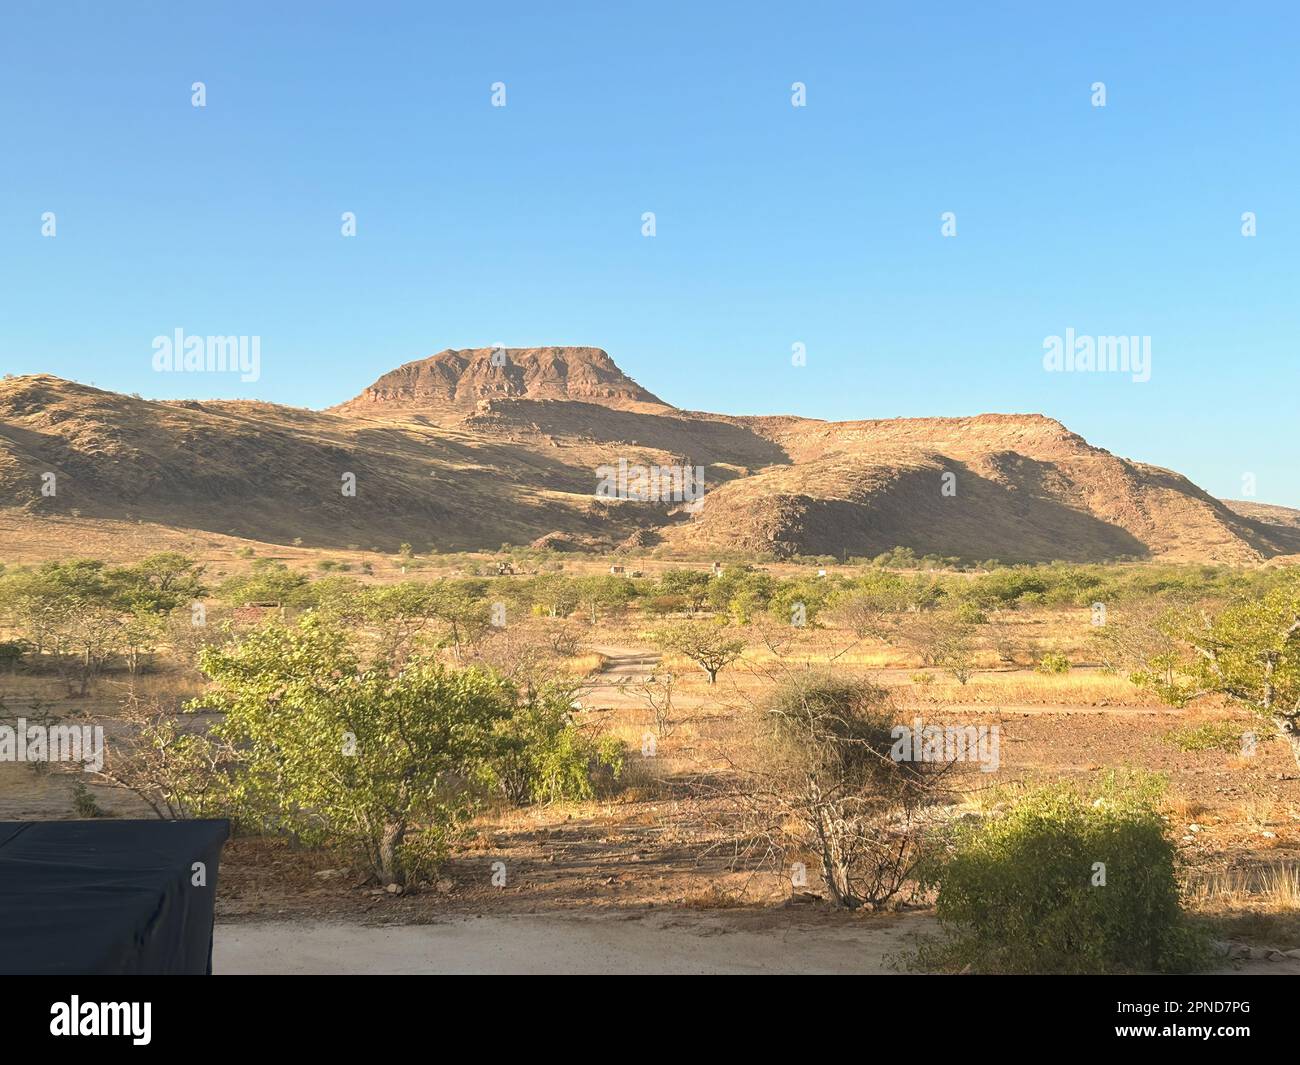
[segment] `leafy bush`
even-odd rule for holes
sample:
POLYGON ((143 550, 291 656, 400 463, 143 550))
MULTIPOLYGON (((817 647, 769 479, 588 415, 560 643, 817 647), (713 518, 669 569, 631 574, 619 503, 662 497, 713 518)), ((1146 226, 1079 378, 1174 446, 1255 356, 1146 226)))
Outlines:
POLYGON ((917 565, 917 556, 911 548, 901 547, 895 547, 889 551, 878 555, 873 560, 875 565, 887 568, 911 568, 917 565))
MULTIPOLYGON (((1239 753, 1243 745, 1243 735, 1247 730, 1238 723, 1224 721, 1207 723, 1197 726, 1173 730, 1164 737, 1176 747, 1185 752, 1208 750, 1219 750, 1232 753, 1239 753)), ((1272 736, 1257 733, 1257 739, 1263 740, 1272 736)), ((1263 725, 1261 732, 1271 732, 1267 725, 1263 725)))
POLYGON ((622 770, 625 753, 621 742, 609 737, 598 737, 572 720, 569 693, 558 687, 548 687, 517 707, 498 727, 498 751, 487 766, 486 779, 513 803, 582 800, 611 791, 622 770))
POLYGON ((831 601, 836 589, 833 581, 822 578, 803 578, 795 580, 783 580, 774 586, 768 605, 769 613, 784 624, 791 624, 797 608, 802 617, 801 623, 812 626, 831 601))
POLYGON ((719 614, 730 614, 737 623, 746 624, 759 614, 766 610, 776 587, 776 583, 770 575, 746 565, 729 567, 711 580, 708 586, 707 600, 712 609, 719 614))
POLYGON ((1009 973, 1095 973, 1121 971, 1191 971, 1206 962, 1206 942, 1189 925, 1180 907, 1175 848, 1156 806, 1160 788, 1148 777, 1125 783, 1111 777, 1094 797, 1058 783, 1023 792, 1004 812, 974 823, 957 823, 943 847, 927 858, 921 879, 927 888, 937 888, 936 912, 947 936, 923 946, 914 960, 921 968, 1009 973))
POLYGON ((1067 656, 1058 652, 1048 652, 1042 656, 1036 668, 1039 673, 1051 675, 1067 674, 1071 666, 1067 656))

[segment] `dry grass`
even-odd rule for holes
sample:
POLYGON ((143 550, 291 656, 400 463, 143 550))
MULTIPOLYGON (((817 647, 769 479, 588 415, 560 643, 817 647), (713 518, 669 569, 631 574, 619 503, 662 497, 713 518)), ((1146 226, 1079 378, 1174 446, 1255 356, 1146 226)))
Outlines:
POLYGON ((1165 801, 1164 808, 1175 821, 1187 823, 1195 822, 1203 818, 1212 808, 1200 800, 1183 796, 1172 796, 1165 801))
POLYGON ((1278 807, 1278 803, 1275 797, 1258 791, 1239 805, 1242 823, 1254 831, 1262 833, 1268 829, 1273 822, 1278 807))
POLYGON ((789 648, 777 647, 778 654, 763 644, 749 645, 739 661, 756 666, 764 666, 789 659, 816 664, 834 663, 837 667, 875 669, 904 668, 914 665, 919 661, 916 656, 902 649, 885 644, 864 641, 855 645, 852 636, 833 630, 817 630, 820 638, 815 640, 804 639, 794 642, 789 648))
POLYGON ((930 668, 924 671, 934 676, 934 681, 921 688, 927 698, 951 702, 1047 704, 1062 705, 1110 705, 1141 706, 1153 704, 1151 695, 1134 686, 1127 678, 1095 671, 1075 671, 1065 674, 1042 674, 1029 670, 986 672, 978 673, 965 685, 961 685, 938 669, 930 668))
POLYGON ((1210 920, 1221 935, 1235 939, 1243 939, 1284 950, 1300 947, 1300 864, 1288 863, 1248 869, 1236 869, 1190 878, 1185 885, 1185 903, 1192 912, 1210 920))
POLYGON ((575 656, 566 660, 564 664, 567 673, 576 677, 586 677, 598 672, 602 669, 607 661, 605 656, 595 652, 590 652, 575 656))

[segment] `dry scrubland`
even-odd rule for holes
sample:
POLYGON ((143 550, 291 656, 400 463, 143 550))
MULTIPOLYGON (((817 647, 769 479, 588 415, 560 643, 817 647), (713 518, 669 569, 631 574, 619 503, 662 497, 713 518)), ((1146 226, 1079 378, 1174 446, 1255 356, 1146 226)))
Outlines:
MULTIPOLYGON (((1164 608, 1219 611, 1295 584, 1285 569, 1139 566, 925 572, 897 554, 893 565, 829 566, 767 562, 742 579, 745 564, 734 561, 710 578, 710 565, 622 554, 600 557, 538 551, 445 555, 277 547, 206 533, 162 532, 68 518, 33 528, 6 516, 0 647, 19 647, 0 668, 3 718, 103 724, 109 744, 108 775, 125 776, 152 736, 140 724, 168 719, 202 732, 223 714, 181 712, 211 702, 213 681, 196 665, 198 651, 335 610, 326 599, 417 584, 459 589, 467 598, 448 613, 424 609, 343 616, 355 641, 379 640, 399 618, 401 661, 438 660, 453 672, 490 667, 520 688, 549 684, 573 705, 569 724, 585 743, 579 782, 519 789, 443 776, 475 799, 425 861, 413 859, 391 886, 354 850, 243 815, 222 867, 218 920, 243 924, 283 917, 422 924, 448 916, 709 911, 723 931, 879 921, 884 929, 932 912, 935 890, 905 875, 889 897, 837 909, 819 856, 800 835, 795 810, 755 812, 751 798, 774 781, 772 762, 783 748, 763 747, 750 727, 777 689, 813 672, 883 688, 879 703, 893 722, 1000 726, 999 769, 988 774, 969 762, 951 766, 908 811, 923 810, 926 832, 979 821, 1009 808, 1019 787, 1062 781, 1095 790, 1116 770, 1160 777, 1158 809, 1175 850, 1184 908, 1216 939, 1284 950, 1300 948, 1300 773, 1286 743, 1239 699, 1212 693, 1182 702, 1155 677, 1132 682, 1139 658, 1163 662, 1155 618, 1164 608), (158 602, 146 634, 92 650, 86 637, 33 649, 14 591, 50 557, 92 557, 124 572, 158 550, 181 552, 195 563, 158 602), (667 634, 685 625, 742 643, 714 682, 667 634), (1013 574, 1078 573, 1040 593, 1015 594, 1013 574), (588 588, 550 602, 536 588, 585 581, 588 588), (192 626, 191 578, 206 611, 205 626, 192 626), (1091 580, 1108 608, 1105 626, 1095 624, 1091 580), (491 606, 506 604, 506 627, 491 625, 491 606), (807 883, 790 882, 796 860, 807 866, 807 883), (1242 746, 1248 732, 1260 737, 1252 754, 1242 746), (806 625, 790 623, 802 603, 806 625)), ((150 816, 169 773, 135 764, 134 791, 67 768, 0 763, 0 817, 150 816)), ((171 581, 137 571, 131 580, 155 594, 171 581)), ((119 601, 106 609, 122 626, 133 611, 119 601)))

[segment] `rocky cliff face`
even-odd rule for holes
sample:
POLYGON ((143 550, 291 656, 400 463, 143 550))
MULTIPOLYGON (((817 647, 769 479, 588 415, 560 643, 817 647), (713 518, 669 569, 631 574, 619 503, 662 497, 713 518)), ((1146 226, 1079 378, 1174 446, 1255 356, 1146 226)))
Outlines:
POLYGON ((618 407, 643 405, 668 406, 623 373, 605 351, 590 347, 541 347, 537 348, 480 348, 444 351, 404 365, 384 375, 354 399, 334 409, 374 414, 412 410, 472 410, 482 401, 495 399, 574 400, 618 407))

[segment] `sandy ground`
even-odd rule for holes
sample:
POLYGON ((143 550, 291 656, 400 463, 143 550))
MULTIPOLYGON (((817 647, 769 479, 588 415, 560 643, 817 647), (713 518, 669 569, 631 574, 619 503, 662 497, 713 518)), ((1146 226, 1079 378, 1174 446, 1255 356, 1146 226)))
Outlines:
POLYGON ((846 927, 815 927, 795 921, 744 928, 744 918, 679 912, 568 917, 553 914, 454 918, 438 924, 378 927, 338 923, 284 921, 217 925, 214 950, 214 974, 863 974, 892 972, 887 957, 910 947, 912 934, 932 925, 928 918, 883 918, 846 927))
MULTIPOLYGON (((906 971, 892 960, 912 948, 916 936, 935 931, 933 918, 919 914, 822 925, 787 915, 677 912, 588 916, 536 915, 456 917, 434 924, 374 926, 332 922, 278 921, 217 925, 214 948, 215 975, 601 974, 610 975, 663 974, 878 974, 901 975, 906 971)), ((1226 974, 1300 976, 1300 960, 1243 962, 1217 971, 1226 974)))

